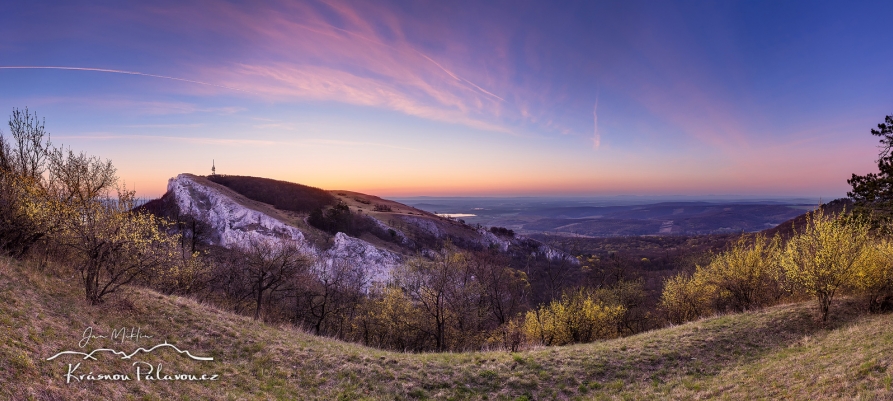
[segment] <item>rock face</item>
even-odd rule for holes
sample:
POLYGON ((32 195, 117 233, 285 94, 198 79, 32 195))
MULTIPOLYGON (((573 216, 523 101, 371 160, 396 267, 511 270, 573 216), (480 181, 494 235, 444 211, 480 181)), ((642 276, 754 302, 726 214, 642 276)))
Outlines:
MULTIPOLYGON (((497 235, 482 226, 477 228, 470 228, 475 234, 470 242, 479 248, 487 249, 494 248, 507 253, 516 252, 520 249, 525 249, 532 257, 543 257, 555 261, 563 260, 575 265, 579 264, 578 260, 567 253, 526 237, 518 235, 510 238, 497 235)), ((444 229, 431 220, 412 216, 399 216, 399 220, 415 231, 424 233, 438 239, 447 239, 448 235, 444 229)), ((421 253, 427 256, 433 255, 434 251, 430 249, 424 249, 421 253)), ((404 234, 398 230, 398 235, 405 238, 404 234)))
POLYGON ((416 229, 424 232, 436 238, 440 238, 444 236, 443 230, 440 229, 433 221, 412 216, 400 216, 400 220, 408 224, 416 229))
POLYGON ((344 264, 350 264, 354 266, 362 266, 366 281, 370 282, 386 282, 392 270, 402 263, 402 259, 399 255, 389 251, 380 249, 367 242, 339 232, 334 236, 334 246, 322 253, 324 263, 330 268, 339 263, 344 264))
POLYGON ((243 206, 227 195, 214 188, 199 183, 191 175, 181 174, 169 180, 168 187, 168 192, 173 194, 173 198, 182 213, 190 215, 206 223, 211 229, 210 235, 212 244, 229 248, 239 244, 243 244, 253 239, 272 240, 288 239, 297 242, 303 246, 307 246, 303 233, 298 229, 259 211, 243 206))
POLYGON ((321 250, 311 244, 299 229, 269 215, 238 203, 232 196, 212 186, 201 183, 193 175, 181 174, 169 180, 168 189, 180 211, 206 223, 210 230, 209 236, 211 244, 229 248, 241 246, 253 240, 270 241, 294 241, 325 270, 341 265, 362 267, 366 280, 370 284, 375 281, 384 282, 392 270, 402 262, 402 256, 387 250, 380 249, 361 239, 353 238, 338 232, 334 238, 334 245, 329 249, 321 250))
POLYGON ((508 251, 509 248, 512 243, 512 241, 508 239, 500 237, 487 230, 483 228, 478 229, 478 231, 481 236, 481 244, 487 247, 495 245, 500 251, 504 252, 508 251))

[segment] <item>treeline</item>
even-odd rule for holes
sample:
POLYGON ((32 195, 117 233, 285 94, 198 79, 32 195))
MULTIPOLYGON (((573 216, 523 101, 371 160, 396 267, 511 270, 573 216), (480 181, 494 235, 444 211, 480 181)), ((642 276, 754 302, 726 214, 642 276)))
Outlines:
POLYGON ((850 213, 826 214, 823 207, 809 214, 802 225, 793 227, 793 236, 785 240, 779 235, 769 238, 761 234, 741 237, 732 249, 716 255, 706 266, 698 266, 692 274, 680 274, 666 281, 660 303, 670 322, 681 323, 719 312, 752 310, 779 303, 809 298, 816 299, 821 320, 827 321, 834 298, 845 294, 863 299, 867 309, 871 311, 890 310, 893 306, 893 242, 878 231, 872 231, 868 219, 850 213))
POLYGON ((645 322, 652 317, 644 308, 644 294, 640 282, 623 280, 599 287, 567 286, 557 298, 534 308, 531 295, 532 287, 528 274, 511 266, 511 260, 504 254, 489 250, 469 251, 448 245, 441 251, 411 258, 394 270, 386 282, 373 282, 364 266, 352 265, 349 257, 329 262, 311 259, 294 244, 290 246, 250 241, 237 249, 217 250, 208 284, 192 295, 269 322, 288 322, 315 334, 334 337, 375 347, 405 351, 461 351, 487 349, 516 350, 533 345, 557 345, 591 341, 635 333, 651 327, 645 322))
POLYGON ((272 205, 278 209, 302 213, 306 213, 336 204, 336 198, 328 192, 319 188, 289 182, 257 177, 229 175, 211 175, 204 178, 224 186, 250 199, 272 205))

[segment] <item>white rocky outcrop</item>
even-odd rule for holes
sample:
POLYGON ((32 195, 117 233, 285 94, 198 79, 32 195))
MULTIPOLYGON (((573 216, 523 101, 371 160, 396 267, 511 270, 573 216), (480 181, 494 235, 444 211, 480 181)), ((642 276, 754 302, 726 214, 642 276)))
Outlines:
POLYGON ((287 239, 298 243, 302 246, 307 246, 304 235, 300 230, 266 214, 256 210, 251 209, 240 204, 227 195, 214 188, 199 183, 191 175, 181 174, 169 180, 168 190, 172 195, 181 213, 190 215, 206 223, 211 230, 210 236, 213 244, 228 247, 249 242, 251 240, 278 240, 287 239))
POLYGON ((340 263, 356 266, 362 266, 366 281, 370 283, 375 282, 386 282, 389 278, 392 271, 403 262, 401 256, 392 252, 378 248, 366 241, 338 232, 334 238, 334 246, 322 253, 322 258, 327 267, 331 268, 340 263))
POLYGON ((330 269, 334 267, 349 266, 363 270, 364 278, 368 286, 373 282, 383 282, 388 279, 390 272, 402 262, 401 256, 393 252, 378 248, 364 240, 337 233, 334 238, 334 245, 326 250, 319 249, 308 242, 300 230, 260 211, 244 206, 219 189, 198 182, 191 174, 181 174, 169 180, 168 190, 182 213, 190 215, 207 224, 210 230, 209 237, 213 244, 229 248, 236 247, 258 240, 268 242, 293 241, 303 248, 305 253, 318 261, 320 265, 330 269))
POLYGON ((544 244, 541 244, 535 253, 542 255, 546 258, 553 261, 565 261, 574 265, 579 265, 580 261, 575 257, 564 252, 556 249, 544 244))
MULTIPOLYGON (((400 216, 400 219, 411 226, 438 239, 442 239, 448 235, 436 222, 430 219, 411 216, 400 216)), ((479 236, 473 240, 485 248, 495 244, 501 251, 507 251, 512 242, 511 240, 499 237, 484 228, 478 228, 476 231, 479 236)))
POLYGON ((437 238, 442 238, 445 234, 441 228, 432 220, 418 217, 410 216, 399 216, 400 220, 412 226, 437 238))
MULTIPOLYGON (((495 234, 484 227, 480 227, 475 230, 478 235, 472 240, 484 248, 489 248, 493 246, 503 252, 509 252, 511 245, 518 245, 526 241, 530 241, 527 237, 520 235, 510 238, 500 236, 495 234)), ((447 235, 446 231, 434 221, 429 219, 412 216, 399 216, 402 221, 416 229, 431 235, 439 239, 444 239, 447 235)), ((564 252, 551 247, 545 244, 535 241, 538 244, 533 256, 539 255, 552 260, 565 260, 576 265, 579 261, 574 257, 564 252)), ((427 254, 428 251, 435 252, 431 250, 423 250, 423 254, 427 254)))
POLYGON ((481 244, 487 247, 493 245, 497 246, 500 251, 504 252, 508 251, 509 247, 513 242, 509 239, 504 238, 498 236, 491 232, 483 228, 477 230, 481 237, 481 244))

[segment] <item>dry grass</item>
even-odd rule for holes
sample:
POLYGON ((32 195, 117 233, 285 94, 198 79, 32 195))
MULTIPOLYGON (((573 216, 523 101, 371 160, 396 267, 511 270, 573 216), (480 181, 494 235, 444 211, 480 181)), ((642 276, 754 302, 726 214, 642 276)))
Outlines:
MULTIPOLYGON (((86 303, 74 277, 61 279, 20 264, 0 261, 0 385, 0 399, 445 399, 741 399, 892 398, 893 326, 890 315, 859 315, 849 303, 841 302, 825 328, 816 322, 813 304, 780 305, 760 312, 716 317, 631 337, 593 344, 538 349, 514 354, 505 352, 426 354, 408 354, 388 352, 309 335, 288 327, 271 327, 184 298, 164 296, 138 287, 95 308, 86 303), (165 351, 134 357, 154 364, 163 363, 164 372, 220 374, 220 381, 190 382, 176 381, 136 382, 95 381, 65 384, 67 364, 80 362, 95 373, 133 373, 132 362, 103 354, 98 361, 82 361, 73 355, 47 361, 48 357, 62 350, 77 350, 82 332, 88 325, 104 335, 113 328, 136 327, 153 338, 114 346, 128 351, 166 341, 201 356, 214 356, 213 362, 199 362, 165 351)), ((113 346, 109 340, 97 339, 93 345, 113 346)))

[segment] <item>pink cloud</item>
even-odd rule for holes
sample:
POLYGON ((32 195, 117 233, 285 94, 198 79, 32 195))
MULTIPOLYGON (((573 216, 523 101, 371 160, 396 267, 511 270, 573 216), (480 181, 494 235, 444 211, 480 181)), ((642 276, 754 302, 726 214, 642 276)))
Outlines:
MULTIPOLYGON (((198 29, 220 35, 221 45, 230 50, 214 63, 204 61, 190 65, 195 75, 207 82, 248 92, 272 101, 323 100, 387 109, 427 119, 459 124, 478 129, 519 135, 518 123, 535 123, 530 114, 521 112, 517 96, 522 90, 505 82, 509 68, 499 56, 490 59, 486 72, 473 59, 472 51, 464 47, 449 26, 443 22, 419 21, 388 8, 334 1, 319 4, 284 2, 276 6, 263 9, 216 3, 212 6, 174 11, 154 7, 148 12, 149 24, 154 24, 161 18, 178 21, 167 25, 176 29, 194 31, 198 29), (425 50, 421 43, 436 43, 435 51, 425 50), (500 79, 493 79, 490 70, 499 72, 500 79), (231 36, 234 43, 225 43, 231 36)), ((501 46, 507 40, 489 29, 493 36, 478 39, 501 46)), ((547 113, 539 110, 540 118, 547 113)))

